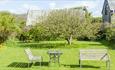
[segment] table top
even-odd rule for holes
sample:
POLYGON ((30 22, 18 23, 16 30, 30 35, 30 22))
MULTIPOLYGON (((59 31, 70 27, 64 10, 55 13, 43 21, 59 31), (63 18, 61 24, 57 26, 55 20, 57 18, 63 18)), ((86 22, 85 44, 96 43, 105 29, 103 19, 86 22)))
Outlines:
POLYGON ((62 52, 58 50, 49 50, 47 53, 51 55, 58 55, 62 54, 62 52))

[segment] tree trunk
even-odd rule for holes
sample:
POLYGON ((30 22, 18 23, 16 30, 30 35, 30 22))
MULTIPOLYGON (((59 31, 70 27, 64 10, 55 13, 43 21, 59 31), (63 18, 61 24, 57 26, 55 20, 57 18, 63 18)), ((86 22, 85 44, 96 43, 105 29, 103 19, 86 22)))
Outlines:
POLYGON ((70 35, 67 39, 68 44, 71 45, 72 41, 72 35, 70 35))

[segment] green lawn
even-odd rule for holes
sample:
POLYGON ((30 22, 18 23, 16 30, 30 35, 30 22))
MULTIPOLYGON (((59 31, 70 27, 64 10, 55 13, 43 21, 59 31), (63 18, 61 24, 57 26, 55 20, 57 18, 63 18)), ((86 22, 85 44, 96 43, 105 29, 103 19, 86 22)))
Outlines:
POLYGON ((99 61, 84 61, 82 62, 83 66, 83 68, 79 68, 78 64, 79 54, 79 49, 86 48, 107 48, 109 51, 110 56, 111 60, 111 69, 109 70, 115 70, 115 66, 114 68, 115 62, 115 50, 114 50, 110 48, 108 49, 109 45, 108 47, 107 43, 99 42, 94 42, 78 41, 74 41, 72 45, 71 46, 67 45, 65 41, 41 41, 43 42, 35 43, 20 43, 20 46, 18 47, 14 46, 10 47, 5 47, 0 49, 0 70, 106 70, 106 67, 105 62, 99 61), (28 60, 24 52, 24 49, 28 47, 30 47, 30 48, 32 51, 34 55, 39 55, 43 56, 43 62, 41 68, 38 63, 36 63, 32 66, 29 68, 27 68, 27 64, 28 60), (49 57, 47 53, 47 51, 50 49, 57 49, 62 51, 63 53, 60 59, 60 61, 61 65, 59 67, 58 64, 51 63, 48 67, 48 63, 49 57))

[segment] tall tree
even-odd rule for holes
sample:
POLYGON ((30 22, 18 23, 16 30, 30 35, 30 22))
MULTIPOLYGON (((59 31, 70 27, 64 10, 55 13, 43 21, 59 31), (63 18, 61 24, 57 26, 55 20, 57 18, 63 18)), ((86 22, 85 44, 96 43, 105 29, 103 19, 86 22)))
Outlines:
POLYGON ((92 24, 90 21, 88 14, 86 14, 83 10, 79 9, 75 9, 71 8, 73 9, 68 9, 54 10, 49 13, 46 20, 45 20, 41 23, 46 25, 43 26, 46 26, 46 30, 48 30, 48 32, 52 35, 56 35, 54 36, 60 37, 60 36, 66 39, 69 45, 70 44, 71 46, 72 38, 83 37, 84 37, 84 36, 89 38, 93 38, 98 31, 99 30, 99 26, 95 27, 95 24, 92 24))
POLYGON ((7 40, 8 37, 12 35, 12 33, 18 30, 18 29, 15 22, 15 18, 11 13, 7 12, 3 12, 5 11, 1 12, 0 13, 0 43, 2 43, 6 40, 7 40))

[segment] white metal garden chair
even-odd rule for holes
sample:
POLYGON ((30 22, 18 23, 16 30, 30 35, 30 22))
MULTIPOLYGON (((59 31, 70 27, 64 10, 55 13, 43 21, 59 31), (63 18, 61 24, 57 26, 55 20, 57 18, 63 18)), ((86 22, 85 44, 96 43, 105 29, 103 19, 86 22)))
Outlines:
POLYGON ((26 53, 29 60, 28 66, 29 68, 29 63, 31 62, 32 63, 38 61, 40 62, 40 67, 41 65, 41 63, 43 60, 42 56, 34 56, 29 48, 27 48, 26 50, 25 48, 25 53, 26 53))

